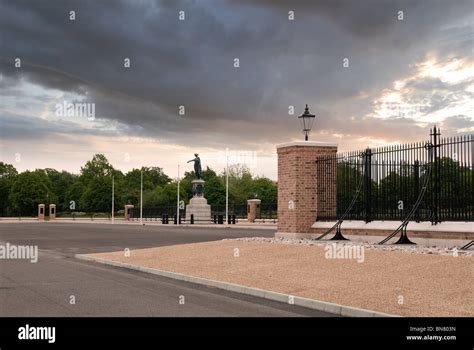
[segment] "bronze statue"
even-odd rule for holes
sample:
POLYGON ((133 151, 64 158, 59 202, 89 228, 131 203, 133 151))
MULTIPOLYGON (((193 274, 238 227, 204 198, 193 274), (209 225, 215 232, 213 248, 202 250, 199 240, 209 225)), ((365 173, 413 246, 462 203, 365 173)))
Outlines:
POLYGON ((197 179, 202 179, 202 172, 200 159, 198 153, 194 154, 195 158, 191 160, 190 160, 186 163, 193 162, 194 162, 194 168, 195 174, 197 179))

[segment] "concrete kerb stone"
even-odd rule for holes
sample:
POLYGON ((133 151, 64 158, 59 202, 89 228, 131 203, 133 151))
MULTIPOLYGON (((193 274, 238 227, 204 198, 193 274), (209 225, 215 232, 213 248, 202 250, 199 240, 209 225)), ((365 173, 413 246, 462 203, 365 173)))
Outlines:
POLYGON ((292 298, 292 305, 294 305, 347 317, 399 317, 398 315, 394 315, 371 310, 353 307, 312 299, 292 295, 249 287, 241 285, 192 276, 182 274, 173 272, 146 267, 99 258, 79 254, 75 254, 75 258, 86 261, 99 263, 116 267, 120 267, 153 274, 182 281, 213 287, 220 289, 270 300, 285 303, 289 303, 292 298))

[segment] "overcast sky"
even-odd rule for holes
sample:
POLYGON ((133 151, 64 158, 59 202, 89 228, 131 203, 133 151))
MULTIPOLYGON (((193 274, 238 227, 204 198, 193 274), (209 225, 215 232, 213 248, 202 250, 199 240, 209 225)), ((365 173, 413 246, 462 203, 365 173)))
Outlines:
POLYGON ((178 163, 182 170, 192 170, 192 164, 185 164, 198 151, 203 164, 221 170, 225 163, 226 147, 232 162, 246 163, 253 173, 276 179, 276 144, 303 138, 297 119, 307 103, 316 117, 310 140, 338 142, 340 151, 426 139, 429 127, 437 123, 445 136, 474 132, 474 33, 474 0, 390 1, 386 0, 268 1, 221 0, 171 1, 132 0, 128 1, 0 0, 0 160, 13 164, 20 170, 50 167, 76 172, 95 153, 104 153, 114 166, 124 171, 141 166, 161 166, 172 176, 176 176, 178 163), (61 114, 59 107, 69 103, 94 105, 95 117, 61 114), (130 68, 124 65, 126 58, 130 59, 130 68), (290 106, 294 106, 295 114, 290 116, 290 106), (180 20, 180 11, 184 11, 184 20, 180 20), (184 115, 180 115, 180 106, 184 106, 184 115))

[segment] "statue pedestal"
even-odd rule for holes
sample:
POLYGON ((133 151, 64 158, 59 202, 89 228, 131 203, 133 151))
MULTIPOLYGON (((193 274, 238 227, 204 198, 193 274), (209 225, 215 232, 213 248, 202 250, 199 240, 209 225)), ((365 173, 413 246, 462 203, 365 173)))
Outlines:
POLYGON ((186 223, 190 223, 191 218, 191 214, 193 214, 195 223, 208 223, 211 219, 211 208, 206 199, 202 197, 195 197, 190 200, 190 203, 186 207, 186 223))
POLYGON ((201 179, 197 179, 192 181, 193 187, 193 197, 190 202, 186 207, 186 222, 190 223, 191 218, 191 214, 193 214, 195 223, 208 223, 211 219, 211 208, 207 201, 204 197, 204 185, 205 181, 201 179))

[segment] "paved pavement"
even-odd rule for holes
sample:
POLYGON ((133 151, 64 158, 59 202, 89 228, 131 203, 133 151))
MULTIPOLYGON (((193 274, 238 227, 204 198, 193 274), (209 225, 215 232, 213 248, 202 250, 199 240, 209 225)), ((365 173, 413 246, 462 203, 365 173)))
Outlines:
POLYGON ((24 260, 0 260, 0 316, 334 316, 326 313, 216 289, 143 273, 86 262, 74 258, 74 254, 112 251, 208 241, 239 237, 258 236, 272 237, 275 231, 267 230, 228 228, 183 228, 158 226, 110 225, 83 223, 23 223, 0 223, 0 241, 20 245, 37 245, 40 251, 38 263, 34 263, 24 260))

